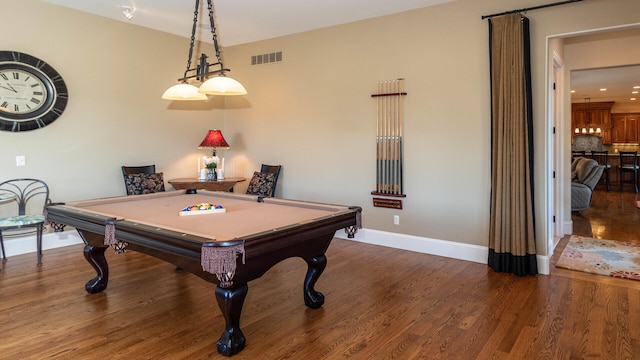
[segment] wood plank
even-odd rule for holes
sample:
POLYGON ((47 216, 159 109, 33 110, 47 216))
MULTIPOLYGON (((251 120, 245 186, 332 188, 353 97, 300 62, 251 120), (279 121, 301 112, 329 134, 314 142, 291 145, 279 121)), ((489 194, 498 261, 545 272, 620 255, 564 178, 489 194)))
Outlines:
MULTIPOLYGON (((248 345, 235 359, 413 359, 512 359, 519 358, 554 359, 592 358, 632 359, 640 357, 640 282, 593 275, 553 267, 549 276, 520 277, 494 272, 485 265, 338 239, 334 239, 327 253, 328 264, 316 287, 326 295, 326 301, 322 309, 312 310, 303 305, 302 286, 306 265, 300 258, 289 259, 277 265, 261 278, 250 283, 241 321, 248 345)), ((0 265, 0 354, 7 359, 139 359, 201 359, 224 358, 216 352, 215 342, 224 328, 224 322, 214 298, 214 286, 169 264, 139 253, 107 254, 111 273, 109 288, 103 293, 91 295, 85 292, 84 283, 95 274, 82 255, 82 245, 45 251, 43 267, 37 268, 33 254, 15 256, 0 265)), ((627 193, 594 194, 594 207, 579 214, 587 223, 577 230, 594 232, 592 224, 603 224, 601 205, 627 200, 627 193)), ((604 237, 617 236, 639 239, 637 225, 615 230, 604 224, 604 229, 595 231, 604 237)), ((622 224, 632 224, 634 219, 624 220, 622 216, 638 216, 637 209, 616 210, 622 224)), ((569 237, 562 240, 554 256, 555 262, 569 237)))

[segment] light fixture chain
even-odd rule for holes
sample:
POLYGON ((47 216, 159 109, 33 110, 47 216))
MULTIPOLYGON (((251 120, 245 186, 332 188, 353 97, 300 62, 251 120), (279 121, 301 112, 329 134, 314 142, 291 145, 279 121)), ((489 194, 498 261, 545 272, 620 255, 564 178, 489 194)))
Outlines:
POLYGON ((188 56, 187 67, 184 74, 184 83, 187 83, 187 80, 186 80, 188 72, 190 71, 192 59, 192 55, 195 41, 195 36, 197 25, 198 16, 199 8, 199 0, 195 0, 195 6, 193 23, 191 36, 188 56))
MULTIPOLYGON (((222 64, 220 52, 218 43, 217 39, 216 28, 214 20, 213 8, 212 4, 212 0, 207 0, 209 13, 210 24, 212 37, 214 44, 215 51, 217 60, 220 65, 222 70, 224 70, 224 68, 222 64)), ((224 75, 224 72, 222 72, 221 75, 224 75)))
POLYGON ((247 92, 241 84, 232 78, 226 77, 225 72, 230 71, 229 69, 225 69, 222 63, 220 50, 217 38, 217 33, 214 19, 213 0, 207 0, 208 6, 211 31, 217 62, 213 64, 209 64, 207 60, 207 55, 203 52, 199 58, 199 62, 192 70, 191 65, 196 38, 197 23, 199 19, 198 16, 201 4, 204 8, 204 3, 199 0, 196 0, 193 20, 193 24, 191 36, 186 70, 183 77, 179 79, 180 84, 172 86, 163 93, 162 98, 168 100, 207 100, 207 95, 245 95, 247 92), (188 79, 195 78, 203 83, 198 87, 190 84, 188 79), (220 65, 220 69, 210 71, 208 67, 220 65), (209 75, 219 74, 215 78, 207 79, 209 75), (195 75, 189 75, 190 72, 195 72, 195 75))

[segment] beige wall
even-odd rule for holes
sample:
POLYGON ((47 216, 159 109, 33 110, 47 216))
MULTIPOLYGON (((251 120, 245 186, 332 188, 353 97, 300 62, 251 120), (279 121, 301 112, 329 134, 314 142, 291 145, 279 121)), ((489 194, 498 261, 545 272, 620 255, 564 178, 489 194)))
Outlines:
MULTIPOLYGON (((440 6, 234 47, 225 52, 227 63, 232 64, 235 73, 251 92, 246 98, 228 101, 225 116, 225 131, 242 140, 243 147, 234 149, 246 168, 254 168, 261 162, 278 162, 284 165, 281 194, 287 197, 363 205, 367 228, 480 245, 487 244, 490 188, 490 132, 487 22, 480 20, 481 16, 515 8, 512 1, 487 1, 459 0, 440 6), (377 80, 406 78, 405 187, 407 197, 402 211, 372 207, 370 191, 374 189, 375 105, 371 97, 377 80), (251 55, 283 50, 285 62, 251 67, 248 60, 251 55), (400 227, 392 224, 394 214, 400 214, 400 227)), ((547 214, 547 193, 548 122, 546 106, 547 36, 640 22, 640 2, 632 0, 609 0, 579 3, 529 12, 527 16, 531 19, 535 148, 535 191, 539 253, 546 254, 547 214)), ((519 2, 517 7, 541 5, 541 1, 519 2)))
POLYGON ((0 132, 0 179, 19 177, 40 177, 50 185, 54 202, 125 194, 119 166, 154 163, 168 178, 196 174, 197 146, 204 137, 208 128, 223 127, 220 100, 196 108, 194 104, 176 105, 160 98, 164 90, 174 83, 184 73, 189 40, 178 37, 32 0, 2 0, 3 14, 29 14, 27 22, 24 16, 4 16, 0 24, 2 39, 2 50, 12 50, 30 54, 47 62, 55 68, 65 80, 69 93, 69 103, 63 115, 46 128, 22 133, 0 132), (15 155, 26 155, 26 167, 15 167, 15 155))
MULTIPOLYGON (((120 164, 155 162, 168 178, 191 175, 195 169, 196 147, 208 128, 220 127, 233 149, 226 152, 227 175, 248 176, 263 163, 284 165, 277 196, 363 206, 365 228, 478 245, 487 245, 490 189, 490 132, 487 22, 480 19, 483 15, 547 2, 536 0, 519 1, 516 7, 511 0, 461 0, 429 8, 223 49, 225 64, 233 70, 231 75, 243 83, 249 91, 248 96, 213 100, 207 109, 192 109, 192 102, 175 109, 159 96, 183 72, 187 42, 183 39, 29 0, 5 0, 4 11, 32 14, 39 31, 24 33, 13 31, 23 25, 21 18, 0 22, 0 33, 15 32, 15 38, 3 39, 4 48, 30 53, 51 63, 65 78, 71 93, 70 104, 63 116, 48 128, 24 134, 0 133, 2 177, 39 176, 51 183, 56 201, 125 194, 119 174, 120 164), (375 90, 376 81, 400 78, 406 78, 405 119, 405 207, 401 211, 372 207, 370 193, 375 187, 375 104, 370 96, 375 90), (250 55, 283 50, 284 62, 250 67, 250 55), (15 155, 27 155, 27 168, 15 168, 15 155), (400 226, 393 225, 393 215, 400 215, 400 226)), ((546 254, 547 131, 546 96, 547 37, 556 34, 640 22, 640 3, 636 0, 597 0, 530 12, 534 100, 536 227, 540 254, 546 254)))

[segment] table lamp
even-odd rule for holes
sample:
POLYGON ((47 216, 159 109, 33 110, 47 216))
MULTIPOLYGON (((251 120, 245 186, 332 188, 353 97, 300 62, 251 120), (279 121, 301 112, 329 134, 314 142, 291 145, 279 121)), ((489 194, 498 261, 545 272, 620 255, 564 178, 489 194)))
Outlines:
POLYGON ((216 149, 219 148, 229 149, 230 147, 224 138, 220 130, 213 129, 215 130, 209 130, 207 134, 197 149, 212 149, 212 156, 216 156, 216 149))
MULTIPOLYGON (((212 149, 212 158, 216 158, 216 150, 219 148, 229 149, 230 147, 224 138, 220 130, 215 129, 213 130, 209 130, 207 134, 197 149, 212 149)), ((221 166, 218 170, 218 174, 217 179, 222 180, 224 177, 224 159, 223 157, 221 166)), ((200 174, 201 179, 204 177, 200 174)))

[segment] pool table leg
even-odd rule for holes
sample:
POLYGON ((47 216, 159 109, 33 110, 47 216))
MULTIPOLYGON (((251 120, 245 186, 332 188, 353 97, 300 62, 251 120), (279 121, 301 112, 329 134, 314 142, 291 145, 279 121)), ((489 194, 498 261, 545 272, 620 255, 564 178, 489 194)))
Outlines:
POLYGON ((305 278, 303 292, 304 290, 304 300, 307 307, 314 309, 319 309, 324 303, 324 296, 322 293, 315 291, 314 287, 321 274, 323 273, 327 263, 327 259, 325 255, 321 255, 310 259, 305 259, 308 265, 308 270, 305 278))
POLYGON ((108 265, 104 254, 107 248, 108 247, 98 247, 87 244, 84 249, 84 254, 85 258, 97 272, 97 276, 86 283, 85 287, 86 291, 92 294, 101 292, 106 289, 109 275, 108 265))
POLYGON ((216 299, 224 317, 226 322, 226 328, 219 339, 216 344, 219 353, 226 356, 231 356, 241 351, 245 346, 246 340, 240 328, 240 318, 243 305, 245 299, 248 291, 248 286, 245 284, 239 287, 229 288, 224 288, 216 287, 215 291, 216 299))

